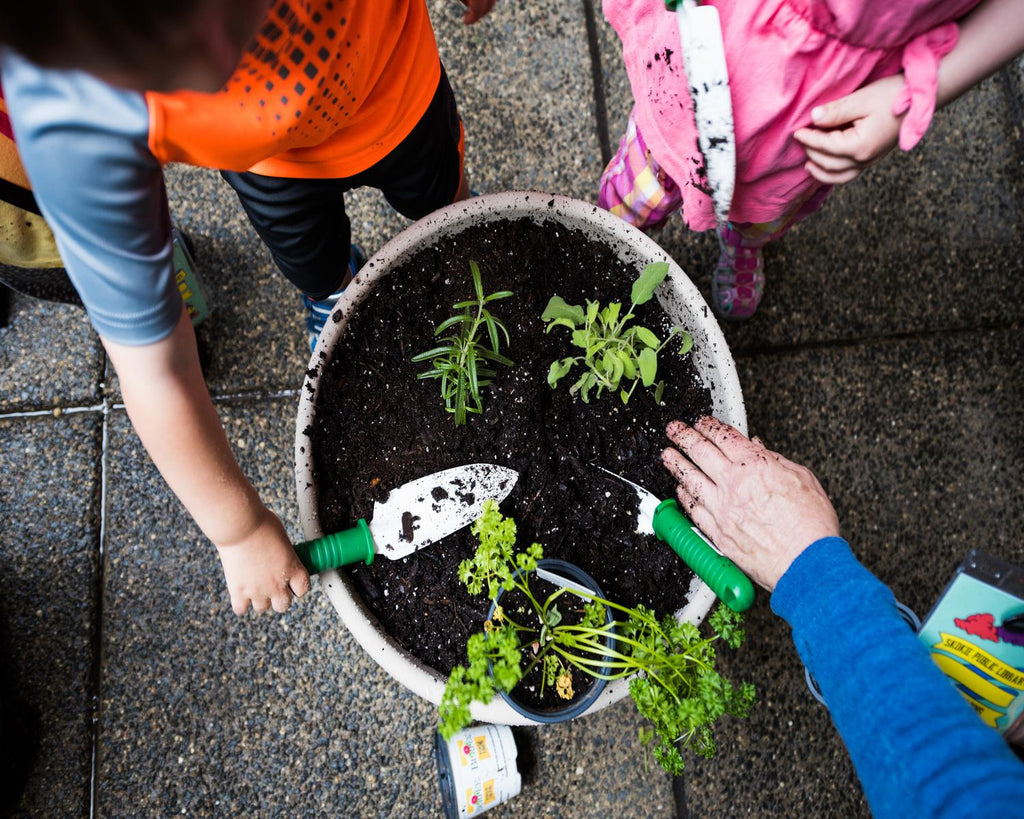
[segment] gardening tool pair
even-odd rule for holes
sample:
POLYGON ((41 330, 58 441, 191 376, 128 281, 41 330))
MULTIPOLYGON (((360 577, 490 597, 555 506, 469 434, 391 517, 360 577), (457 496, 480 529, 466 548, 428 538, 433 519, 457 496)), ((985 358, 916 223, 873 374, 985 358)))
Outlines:
POLYGON ((480 516, 484 500, 493 499, 500 503, 510 493, 518 478, 516 470, 488 463, 475 463, 445 470, 412 481, 392 490, 385 501, 374 503, 371 520, 360 519, 353 528, 294 545, 302 564, 312 574, 360 562, 370 565, 377 553, 396 561, 459 530, 480 516))
POLYGON ((640 502, 637 515, 637 531, 641 534, 654 534, 661 540, 665 541, 694 572, 730 608, 738 612, 745 611, 754 601, 754 589, 750 580, 733 562, 718 552, 697 528, 687 519, 678 503, 674 499, 660 500, 652 493, 624 477, 599 466, 602 471, 630 485, 636 492, 640 502))

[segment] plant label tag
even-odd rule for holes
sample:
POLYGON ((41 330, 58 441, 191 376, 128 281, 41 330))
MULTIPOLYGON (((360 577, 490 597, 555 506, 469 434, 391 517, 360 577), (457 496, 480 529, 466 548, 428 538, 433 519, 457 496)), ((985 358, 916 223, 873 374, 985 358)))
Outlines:
POLYGON ((584 599, 588 600, 594 598, 594 592, 583 585, 546 570, 538 568, 535 572, 537 577, 546 581, 557 587, 565 589, 584 599))

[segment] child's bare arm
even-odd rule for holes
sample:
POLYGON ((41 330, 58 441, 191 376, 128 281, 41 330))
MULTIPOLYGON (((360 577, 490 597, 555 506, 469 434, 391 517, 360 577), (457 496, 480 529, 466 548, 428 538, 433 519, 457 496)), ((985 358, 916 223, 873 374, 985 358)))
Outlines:
POLYGON ((235 613, 242 614, 251 606, 258 612, 272 607, 281 613, 289 607, 293 595, 300 596, 309 590, 309 576, 299 561, 279 519, 266 508, 239 468, 208 393, 199 364, 192 327, 185 312, 169 337, 153 344, 135 347, 104 340, 104 345, 118 373, 127 411, 139 436, 166 481, 207 536, 218 548, 235 613))
MULTIPOLYGON (((893 105, 903 87, 903 77, 898 75, 874 82, 849 95, 816 108, 812 113, 814 126, 796 131, 793 137, 804 146, 808 156, 806 168, 811 175, 825 184, 840 184, 850 181, 896 146, 903 117, 892 113, 893 105)), ((1024 16, 1021 12, 1020 0, 986 0, 962 20, 957 44, 939 63, 936 107, 944 106, 1024 52, 1024 16)))

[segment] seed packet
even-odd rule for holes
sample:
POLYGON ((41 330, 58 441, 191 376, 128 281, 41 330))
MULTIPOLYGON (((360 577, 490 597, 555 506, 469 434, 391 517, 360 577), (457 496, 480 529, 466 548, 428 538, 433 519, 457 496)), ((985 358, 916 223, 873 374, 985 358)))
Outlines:
POLYGON ((973 549, 965 559, 920 628, 919 637, 929 649, 935 662, 955 683, 958 690, 986 723, 996 729, 1019 754, 1024 753, 1024 569, 973 549))

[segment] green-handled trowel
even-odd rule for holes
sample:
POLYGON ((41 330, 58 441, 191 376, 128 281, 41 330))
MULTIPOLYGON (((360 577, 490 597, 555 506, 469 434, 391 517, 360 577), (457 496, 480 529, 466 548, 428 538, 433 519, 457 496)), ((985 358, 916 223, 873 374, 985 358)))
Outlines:
POLYGON ((444 470, 412 481, 392 490, 385 501, 375 503, 370 521, 362 519, 350 529, 296 544, 294 548, 303 564, 311 574, 361 562, 369 565, 378 553, 396 561, 462 528, 480 516, 484 500, 493 499, 500 503, 510 493, 518 478, 516 470, 488 463, 475 463, 444 470))
POLYGON ((745 611, 754 601, 754 589, 750 580, 733 562, 718 552, 702 533, 687 519, 678 503, 674 499, 660 500, 651 492, 621 476, 602 467, 597 468, 633 487, 640 500, 637 516, 637 531, 641 534, 654 534, 661 540, 665 541, 693 571, 728 607, 738 612, 745 611))

